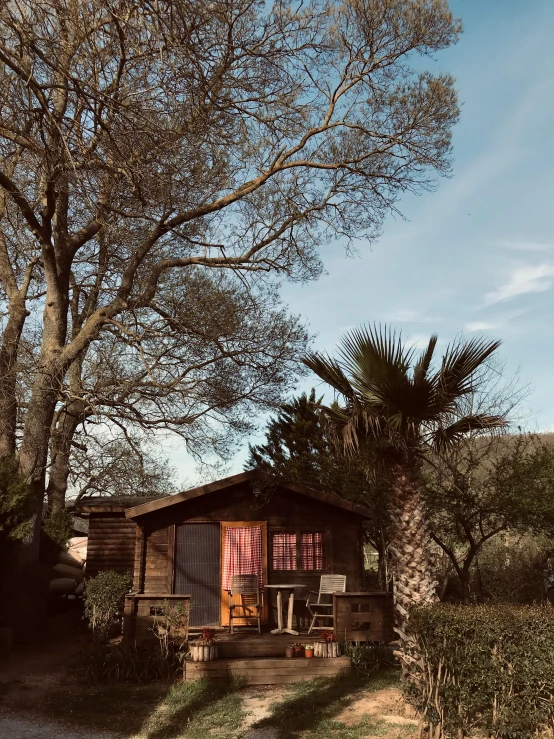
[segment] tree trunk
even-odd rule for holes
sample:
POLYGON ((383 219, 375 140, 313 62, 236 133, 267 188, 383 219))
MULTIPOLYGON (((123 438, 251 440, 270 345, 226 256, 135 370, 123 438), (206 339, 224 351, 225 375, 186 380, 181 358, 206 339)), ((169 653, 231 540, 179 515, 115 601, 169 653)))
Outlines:
POLYGON ((390 511, 392 524, 390 549, 393 559, 395 627, 401 638, 405 637, 409 614, 409 610, 412 606, 432 603, 438 600, 436 593, 436 583, 432 571, 432 563, 429 552, 431 535, 419 482, 417 464, 397 464, 394 477, 390 511))
POLYGON ((464 605, 470 605, 471 603, 470 575, 469 571, 462 570, 459 576, 460 577, 462 596, 462 601, 464 605))
POLYGON ((75 432, 84 419, 85 415, 86 405, 83 401, 73 401, 61 412, 55 429, 52 435, 50 445, 50 455, 51 465, 49 471, 49 479, 46 493, 48 502, 48 514, 51 516, 64 509, 69 471, 69 461, 73 439, 75 432))
POLYGON ((24 298, 16 301, 10 301, 10 313, 2 339, 2 344, 0 348, 0 457, 14 455, 16 451, 16 433, 17 411, 16 391, 17 371, 17 361, 20 339, 27 313, 24 298))
POLYGON ((51 430, 61 380, 62 372, 55 362, 41 362, 41 368, 37 372, 27 412, 23 437, 19 455, 20 470, 26 477, 39 507, 32 526, 30 535, 25 542, 25 559, 38 560, 40 525, 45 495, 45 485, 46 469, 51 430))

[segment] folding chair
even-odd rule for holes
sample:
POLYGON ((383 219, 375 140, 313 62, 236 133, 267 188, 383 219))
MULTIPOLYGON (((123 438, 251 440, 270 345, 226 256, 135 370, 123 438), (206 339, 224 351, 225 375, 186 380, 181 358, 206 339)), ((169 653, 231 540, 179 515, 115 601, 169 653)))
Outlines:
POLYGON ((258 633, 261 633, 262 600, 258 575, 235 575, 231 577, 231 585, 228 591, 229 597, 229 631, 233 635, 233 619, 244 618, 252 618, 257 619, 258 627, 258 633), (233 604, 233 595, 241 595, 241 603, 233 604), (234 610, 238 608, 242 609, 243 613, 235 615, 234 610), (245 612, 256 609, 256 615, 249 615, 245 612))
POLYGON ((322 630, 328 628, 334 628, 334 616, 332 612, 333 603, 322 597, 331 595, 333 592, 346 592, 346 576, 330 574, 332 575, 321 575, 319 593, 312 591, 309 592, 306 606, 312 618, 308 633, 309 634, 314 630, 322 630), (315 626, 316 619, 326 619, 331 621, 330 626, 315 626), (317 601, 311 600, 311 596, 317 595, 317 601))

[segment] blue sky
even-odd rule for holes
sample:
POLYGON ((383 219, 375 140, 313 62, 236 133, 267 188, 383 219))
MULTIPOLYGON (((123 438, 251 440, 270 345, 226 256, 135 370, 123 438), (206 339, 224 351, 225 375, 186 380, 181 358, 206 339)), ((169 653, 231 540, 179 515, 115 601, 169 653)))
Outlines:
MULTIPOLYGON (((327 274, 311 285, 284 285, 283 294, 292 311, 305 317, 316 336, 315 349, 333 351, 341 335, 351 327, 366 322, 387 322, 400 329, 405 337, 422 341, 435 332, 444 343, 462 331, 469 336, 477 331, 504 342, 499 352, 508 373, 520 370, 521 381, 534 389, 527 401, 530 428, 554 429, 554 394, 552 388, 554 353, 554 122, 554 1, 542 0, 450 0, 452 11, 463 19, 464 31, 458 44, 428 63, 433 70, 448 71, 455 76, 463 113, 454 131, 454 165, 452 178, 440 181, 436 192, 404 198, 399 205, 406 219, 388 218, 381 239, 371 247, 358 243, 359 257, 347 258, 340 243, 331 244, 322 252, 327 274)), ((193 467, 181 451, 174 450, 170 457, 181 475, 194 479, 193 467)), ((228 474, 241 471, 245 454, 242 450, 228 467, 228 474)), ((298 388, 309 389, 317 380, 307 377, 298 388)))

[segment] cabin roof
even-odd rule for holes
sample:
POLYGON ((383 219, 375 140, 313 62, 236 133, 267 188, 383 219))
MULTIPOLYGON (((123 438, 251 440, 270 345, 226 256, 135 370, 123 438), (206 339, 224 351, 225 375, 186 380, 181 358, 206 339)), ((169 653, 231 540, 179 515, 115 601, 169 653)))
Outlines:
POLYGON ((82 498, 75 506, 75 510, 78 514, 103 513, 115 512, 120 513, 131 507, 146 503, 155 499, 151 496, 92 496, 82 498))
MULTIPOLYGON (((245 482, 261 480, 259 473, 255 471, 247 471, 172 495, 157 499, 127 508, 125 512, 126 517, 134 519, 184 502, 214 493, 245 482)), ((279 483, 279 486, 319 501, 353 513, 365 518, 372 518, 371 512, 367 508, 345 500, 335 494, 318 490, 296 482, 279 483)))

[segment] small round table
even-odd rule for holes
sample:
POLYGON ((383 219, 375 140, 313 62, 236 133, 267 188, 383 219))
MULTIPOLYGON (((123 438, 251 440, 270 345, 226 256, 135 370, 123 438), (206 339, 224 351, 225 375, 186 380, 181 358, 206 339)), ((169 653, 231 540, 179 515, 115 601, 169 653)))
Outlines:
POLYGON ((292 629, 292 621, 294 601, 294 589, 299 588, 305 588, 306 584, 292 583, 287 583, 283 584, 269 584, 264 587, 277 590, 277 608, 278 628, 271 631, 272 634, 278 634, 287 633, 293 635, 300 633, 292 629), (290 591, 288 604, 287 627, 283 627, 284 620, 283 617, 283 591, 290 591))

